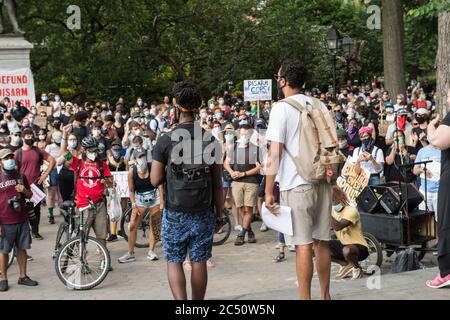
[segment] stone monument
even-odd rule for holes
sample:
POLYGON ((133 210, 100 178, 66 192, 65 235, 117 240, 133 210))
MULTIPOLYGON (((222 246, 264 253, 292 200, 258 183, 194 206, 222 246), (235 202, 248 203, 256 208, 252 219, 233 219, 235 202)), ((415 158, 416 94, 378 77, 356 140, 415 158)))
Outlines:
POLYGON ((24 38, 24 32, 20 29, 16 14, 16 0, 0 0, 0 98, 7 97, 11 99, 11 102, 15 101, 19 101, 24 105, 28 107, 35 104, 35 97, 33 76, 31 71, 30 56, 31 49, 33 49, 33 45, 24 38), (6 7, 12 27, 12 33, 4 34, 5 28, 2 16, 4 7, 6 7))

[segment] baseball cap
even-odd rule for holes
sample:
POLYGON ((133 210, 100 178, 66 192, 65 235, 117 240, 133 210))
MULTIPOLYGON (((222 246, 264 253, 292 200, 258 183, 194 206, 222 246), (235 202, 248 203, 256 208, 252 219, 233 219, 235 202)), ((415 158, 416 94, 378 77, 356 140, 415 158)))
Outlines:
POLYGON ((416 112, 415 113, 415 114, 422 115, 429 115, 429 111, 425 108, 418 108, 416 112))
POLYGON ((111 145, 112 146, 116 146, 117 145, 121 147, 122 147, 122 144, 120 140, 118 139, 117 139, 113 141, 111 145))
POLYGON ((262 129, 266 129, 266 121, 264 119, 260 118, 258 118, 255 122, 256 127, 262 129))
POLYGON ((4 148, 0 150, 0 159, 3 159, 10 155, 13 155, 12 149, 11 151, 9 148, 4 148))
POLYGON ((408 115, 408 111, 406 109, 402 108, 398 110, 398 114, 401 115, 408 115))

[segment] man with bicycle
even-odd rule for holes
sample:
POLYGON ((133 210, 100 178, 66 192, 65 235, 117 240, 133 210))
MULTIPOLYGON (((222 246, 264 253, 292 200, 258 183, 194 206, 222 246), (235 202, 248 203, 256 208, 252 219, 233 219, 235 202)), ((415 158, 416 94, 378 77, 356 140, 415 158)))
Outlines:
POLYGON ((1 273, 0 278, 0 291, 8 291, 7 271, 8 259, 9 254, 15 246, 17 250, 16 256, 19 266, 20 276, 18 282, 19 285, 35 286, 39 284, 28 277, 26 272, 27 258, 27 250, 31 248, 31 240, 30 229, 28 225, 28 214, 26 206, 25 199, 30 199, 32 196, 27 178, 19 173, 15 168, 14 154, 10 149, 6 148, 0 150, 1 169, 0 184, 0 269, 1 273))
MULTIPOLYGON (((107 211, 105 194, 105 187, 113 187, 114 183, 110 170, 106 162, 99 159, 100 151, 98 140, 91 136, 83 138, 81 145, 83 147, 81 159, 75 157, 68 161, 70 162, 76 178, 75 193, 77 209, 81 209, 89 206, 89 201, 88 197, 93 201, 96 206, 96 212, 92 226, 97 239, 101 241, 106 245, 106 241, 108 230, 108 226, 107 211)), ((63 128, 63 140, 67 142, 70 125, 63 128)), ((61 154, 65 154, 67 143, 62 144, 61 154)))

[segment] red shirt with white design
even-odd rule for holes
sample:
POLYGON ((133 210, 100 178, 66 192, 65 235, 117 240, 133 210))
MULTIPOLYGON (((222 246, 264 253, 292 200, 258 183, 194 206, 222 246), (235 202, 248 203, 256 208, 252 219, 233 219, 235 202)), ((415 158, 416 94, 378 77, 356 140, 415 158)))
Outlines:
MULTIPOLYGON (((73 157, 72 168, 76 175, 78 166, 78 162, 81 161, 80 169, 78 175, 79 177, 76 182, 76 202, 77 208, 87 207, 89 203, 86 197, 89 196, 96 204, 103 197, 105 190, 105 185, 101 181, 100 175, 101 177, 100 169, 98 161, 94 162, 86 161, 73 157), (81 177, 91 177, 88 179, 81 177), (99 179, 90 179, 93 178, 98 178, 99 179)), ((111 173, 107 163, 103 161, 102 163, 104 172, 104 177, 110 177, 111 173)))

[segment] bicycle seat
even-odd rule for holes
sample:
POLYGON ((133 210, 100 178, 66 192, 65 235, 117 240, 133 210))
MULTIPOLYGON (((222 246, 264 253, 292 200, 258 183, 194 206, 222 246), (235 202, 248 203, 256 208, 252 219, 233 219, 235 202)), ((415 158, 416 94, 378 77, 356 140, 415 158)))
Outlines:
POLYGON ((74 208, 76 206, 74 201, 70 200, 66 200, 68 201, 64 201, 62 205, 63 208, 65 209, 70 208, 74 208))

